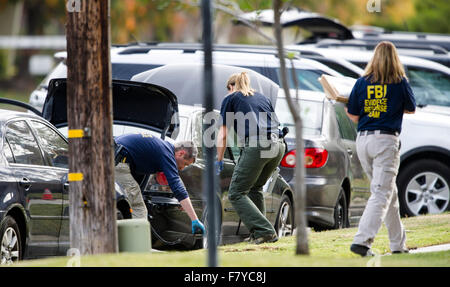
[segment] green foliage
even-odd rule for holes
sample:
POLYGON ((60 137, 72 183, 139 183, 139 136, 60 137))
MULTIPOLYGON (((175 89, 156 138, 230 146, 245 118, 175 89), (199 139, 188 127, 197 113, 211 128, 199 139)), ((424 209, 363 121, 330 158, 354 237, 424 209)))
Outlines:
POLYGON ((7 56, 6 51, 2 50, 0 50, 0 80, 5 79, 7 75, 7 56))
POLYGON ((413 17, 407 21, 408 28, 410 31, 425 32, 446 33, 450 33, 450 22, 449 18, 450 12, 450 2, 447 0, 415 0, 415 9, 416 13, 414 17, 413 17))
POLYGON ((257 10, 269 9, 272 8, 272 1, 268 0, 252 0, 248 1, 242 0, 239 0, 235 1, 230 1, 233 2, 237 2, 237 3, 242 11, 246 11, 247 12, 257 10))
POLYGON ((291 60, 298 56, 299 56, 300 53, 295 51, 288 51, 286 54, 286 58, 291 59, 291 60))

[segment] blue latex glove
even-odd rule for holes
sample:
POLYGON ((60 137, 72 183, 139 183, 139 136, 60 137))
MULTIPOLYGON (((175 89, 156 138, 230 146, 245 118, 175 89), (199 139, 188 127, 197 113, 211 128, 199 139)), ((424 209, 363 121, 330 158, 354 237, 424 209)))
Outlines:
POLYGON ((215 164, 216 175, 220 175, 220 174, 224 167, 223 162, 224 161, 216 161, 215 164))
POLYGON ((194 220, 193 222, 192 220, 192 234, 195 234, 197 230, 199 230, 203 233, 201 234, 205 234, 205 228, 203 224, 198 220, 194 220))

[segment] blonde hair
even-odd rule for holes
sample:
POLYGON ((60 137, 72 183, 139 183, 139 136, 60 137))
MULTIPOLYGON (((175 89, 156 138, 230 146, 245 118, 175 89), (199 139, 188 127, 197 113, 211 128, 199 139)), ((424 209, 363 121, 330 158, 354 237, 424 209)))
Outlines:
POLYGON ((363 75, 367 80, 370 76, 370 81, 373 83, 388 84, 401 82, 403 78, 407 78, 405 72, 404 67, 400 61, 395 45, 388 41, 381 41, 376 47, 372 58, 366 67, 363 75))
POLYGON ((227 82, 227 89, 231 84, 231 86, 235 86, 235 90, 240 92, 245 96, 253 96, 254 94, 254 89, 251 88, 250 83, 250 79, 247 73, 245 72, 240 72, 242 73, 237 73, 230 76, 227 82))

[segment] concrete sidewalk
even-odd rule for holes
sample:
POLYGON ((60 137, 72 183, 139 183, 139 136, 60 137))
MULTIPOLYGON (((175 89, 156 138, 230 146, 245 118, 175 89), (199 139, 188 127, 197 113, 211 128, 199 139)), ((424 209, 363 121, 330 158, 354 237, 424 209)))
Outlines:
POLYGON ((418 248, 416 249, 410 250, 409 253, 421 253, 434 252, 445 251, 450 250, 450 243, 446 244, 444 244, 432 246, 418 248))

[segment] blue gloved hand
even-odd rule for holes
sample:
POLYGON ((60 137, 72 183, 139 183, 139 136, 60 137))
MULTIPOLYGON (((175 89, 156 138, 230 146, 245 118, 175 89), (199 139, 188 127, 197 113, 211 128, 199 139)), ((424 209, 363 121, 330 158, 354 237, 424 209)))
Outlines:
POLYGON ((224 161, 216 161, 215 164, 216 175, 220 175, 220 174, 224 167, 223 162, 224 161))
POLYGON ((194 220, 193 222, 192 220, 192 234, 195 234, 197 230, 199 230, 203 233, 201 234, 205 234, 205 228, 203 224, 198 220, 194 220))

